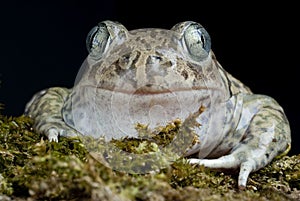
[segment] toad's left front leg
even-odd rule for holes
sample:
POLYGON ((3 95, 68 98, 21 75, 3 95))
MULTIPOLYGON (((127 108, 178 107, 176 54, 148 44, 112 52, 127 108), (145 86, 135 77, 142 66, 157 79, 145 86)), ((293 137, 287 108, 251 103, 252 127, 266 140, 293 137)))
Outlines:
MULTIPOLYGON (((242 134, 241 140, 237 145, 233 147, 229 154, 216 159, 189 159, 190 163, 203 165, 210 168, 220 168, 233 169, 240 168, 239 172, 238 185, 241 190, 246 187, 247 180, 250 173, 259 169, 271 162, 273 158, 289 149, 291 142, 290 127, 287 119, 282 109, 275 100, 267 96, 259 95, 244 95, 244 105, 239 124, 239 128, 245 128, 242 134)), ((236 130, 234 135, 241 135, 240 130, 236 130)))

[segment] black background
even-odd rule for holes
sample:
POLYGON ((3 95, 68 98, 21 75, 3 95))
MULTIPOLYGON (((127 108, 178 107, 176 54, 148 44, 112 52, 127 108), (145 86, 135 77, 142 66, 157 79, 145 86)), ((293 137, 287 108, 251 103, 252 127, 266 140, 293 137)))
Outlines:
POLYGON ((191 20, 201 23, 208 31, 212 39, 212 48, 219 61, 225 69, 251 88, 253 92, 271 96, 277 100, 284 109, 291 125, 293 143, 290 154, 298 154, 300 150, 300 138, 298 134, 300 130, 299 92, 299 85, 300 79, 298 75, 299 58, 299 15, 296 6, 287 1, 279 1, 268 3, 261 1, 243 1, 236 3, 225 1, 218 2, 214 1, 145 1, 141 0, 136 2, 114 0, 110 1, 66 1, 46 3, 42 1, 21 1, 0 2, 0 103, 5 103, 5 109, 1 112, 6 115, 17 116, 22 114, 25 105, 35 92, 48 87, 59 86, 72 87, 78 70, 87 55, 85 44, 85 38, 90 29, 100 21, 109 19, 121 22, 129 30, 139 28, 154 27, 170 29, 176 22, 191 20))

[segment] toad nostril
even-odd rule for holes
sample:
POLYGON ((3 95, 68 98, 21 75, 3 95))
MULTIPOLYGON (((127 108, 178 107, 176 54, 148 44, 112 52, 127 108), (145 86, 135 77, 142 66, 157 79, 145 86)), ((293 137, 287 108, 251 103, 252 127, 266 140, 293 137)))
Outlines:
POLYGON ((154 55, 152 55, 148 57, 147 60, 147 64, 155 64, 161 61, 162 61, 162 57, 154 55))
POLYGON ((162 57, 155 55, 154 55, 150 57, 154 58, 153 59, 161 61, 162 59, 162 57))

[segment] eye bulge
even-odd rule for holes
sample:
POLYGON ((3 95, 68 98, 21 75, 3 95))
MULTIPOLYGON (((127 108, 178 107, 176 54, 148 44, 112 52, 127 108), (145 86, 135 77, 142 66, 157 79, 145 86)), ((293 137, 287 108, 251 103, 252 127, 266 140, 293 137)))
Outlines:
MULTIPOLYGON (((190 21, 186 21, 188 22, 183 22, 176 25, 171 29, 180 33, 183 47, 192 59, 196 61, 200 61, 206 58, 210 51, 211 45, 211 41, 210 37, 208 33, 201 24, 190 21)), ((111 25, 120 26, 120 31, 123 26, 117 23, 108 21, 103 21, 105 22, 100 22, 97 26, 93 27, 87 36, 86 42, 86 46, 88 51, 90 55, 93 59, 100 59, 104 52, 106 51, 112 40, 112 37, 108 26, 111 25)), ((116 34, 121 34, 121 32, 116 32, 116 34)))
POLYGON ((184 31, 184 33, 183 38, 188 52, 193 59, 197 61, 201 60, 207 57, 210 51, 211 45, 211 40, 209 35, 207 31, 198 23, 191 23, 184 31))
POLYGON ((99 23, 97 26, 93 27, 89 33, 88 34, 86 40, 86 46, 88 51, 93 58, 98 59, 99 59, 106 49, 109 44, 110 39, 110 35, 108 30, 105 24, 103 23, 99 23))

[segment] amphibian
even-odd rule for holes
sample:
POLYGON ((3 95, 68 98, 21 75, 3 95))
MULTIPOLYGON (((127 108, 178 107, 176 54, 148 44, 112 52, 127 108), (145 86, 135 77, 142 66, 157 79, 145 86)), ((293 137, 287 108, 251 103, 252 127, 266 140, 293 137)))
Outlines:
POLYGON ((38 92, 26 106, 25 113, 34 119, 34 127, 37 132, 45 133, 51 141, 58 141, 59 135, 70 136, 80 133, 84 135, 98 136, 103 135, 106 139, 119 138, 126 136, 136 137, 135 124, 140 123, 147 124, 153 128, 167 123, 177 118, 183 120, 204 106, 205 110, 196 120, 200 124, 193 129, 200 140, 188 150, 186 155, 197 154, 196 158, 189 159, 190 163, 200 164, 212 168, 218 168, 239 169, 238 186, 244 188, 250 173, 263 167, 275 157, 290 147, 291 139, 289 123, 283 110, 275 100, 265 95, 253 94, 250 89, 222 68, 211 49, 211 40, 209 34, 199 23, 188 21, 179 23, 169 30, 163 29, 147 28, 128 31, 124 26, 119 23, 110 21, 103 21, 93 28, 87 38, 87 46, 89 53, 80 70, 73 88, 54 87, 38 92))

